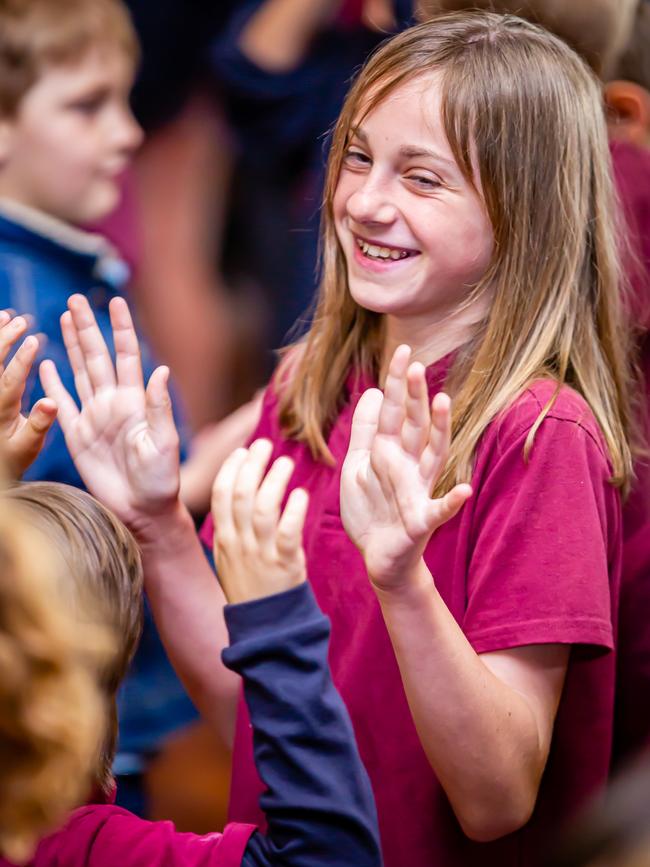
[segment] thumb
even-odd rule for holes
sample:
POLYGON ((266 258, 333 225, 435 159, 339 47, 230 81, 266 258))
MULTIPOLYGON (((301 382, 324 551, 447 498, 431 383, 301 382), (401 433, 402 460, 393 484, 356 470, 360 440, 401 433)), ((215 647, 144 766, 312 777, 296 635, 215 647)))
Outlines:
POLYGON ((147 424, 153 440, 158 447, 167 446, 179 440, 173 416, 171 400, 168 389, 168 383, 170 372, 168 366, 162 366, 155 369, 150 378, 146 388, 145 397, 145 407, 147 424))
POLYGON ((20 475, 28 468, 38 455, 42 447, 46 436, 57 416, 57 408, 55 402, 45 397, 36 403, 24 423, 15 434, 7 445, 7 458, 15 474, 20 475))
POLYGON ((472 495, 472 489, 470 485, 466 483, 462 483, 457 485, 450 491, 439 499, 432 500, 430 506, 427 523, 431 533, 443 524, 452 519, 460 510, 465 503, 472 495))

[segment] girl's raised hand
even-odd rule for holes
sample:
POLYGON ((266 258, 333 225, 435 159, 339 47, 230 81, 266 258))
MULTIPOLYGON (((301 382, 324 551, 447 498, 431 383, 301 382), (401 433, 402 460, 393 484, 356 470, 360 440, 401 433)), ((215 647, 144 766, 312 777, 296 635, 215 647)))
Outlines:
POLYGON ((281 456, 266 473, 273 446, 270 441, 262 439, 254 442, 249 449, 239 448, 225 461, 213 485, 212 510, 215 525, 214 554, 218 577, 229 603, 241 603, 288 590, 307 580, 302 535, 308 504, 308 494, 302 489, 293 489, 283 510, 281 506, 294 466, 290 458, 281 456))
POLYGON ((375 388, 363 393, 354 414, 350 443, 341 476, 341 515, 346 531, 363 556, 371 580, 376 587, 384 589, 398 588, 407 583, 415 572, 428 540, 437 528, 456 514, 472 492, 468 484, 457 485, 442 498, 432 499, 431 492, 447 460, 451 433, 451 409, 449 397, 442 393, 436 394, 430 408, 424 368, 420 363, 410 364, 410 347, 401 345, 395 352, 390 364, 383 393, 375 388))
POLYGON ((77 294, 68 300, 68 310, 61 318, 62 334, 74 376, 80 409, 63 385, 53 362, 44 360, 40 368, 41 381, 46 394, 58 404, 60 422, 69 451, 84 482, 90 491, 111 509, 137 534, 150 525, 148 521, 176 505, 179 485, 179 440, 173 418, 167 384, 169 370, 160 366, 152 374, 145 390, 138 342, 126 301, 116 297, 109 303, 116 357, 114 365, 87 299, 77 294))
POLYGON ((0 457, 6 462, 9 475, 19 478, 39 454, 46 435, 57 416, 57 406, 52 400, 45 398, 38 401, 26 417, 21 414, 21 404, 27 380, 38 351, 39 343, 35 336, 30 336, 25 339, 5 369, 4 362, 10 351, 27 329, 28 323, 23 316, 14 317, 7 311, 0 311, 0 457))

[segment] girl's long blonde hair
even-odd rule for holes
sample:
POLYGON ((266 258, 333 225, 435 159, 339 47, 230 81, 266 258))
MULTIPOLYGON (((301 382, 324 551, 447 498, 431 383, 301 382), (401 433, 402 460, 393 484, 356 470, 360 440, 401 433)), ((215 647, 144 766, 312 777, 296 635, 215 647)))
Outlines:
MULTIPOLYGON (((474 154, 494 235, 494 254, 486 274, 471 291, 475 296, 488 290, 494 298, 489 314, 457 357, 445 386, 453 397, 453 436, 449 459, 435 494, 470 478, 477 444, 487 425, 532 381, 542 376, 571 386, 586 399, 604 434, 613 467, 613 482, 626 490, 631 474, 628 338, 622 316, 622 279, 618 246, 617 214, 599 83, 584 62, 563 42, 546 31, 514 16, 479 12, 447 14, 405 31, 384 44, 365 65, 349 94, 333 134, 322 214, 322 281, 313 323, 299 351, 288 353, 279 371, 280 419, 285 434, 308 444, 314 456, 332 462, 326 439, 343 399, 345 380, 352 368, 377 377, 383 350, 383 317, 360 307, 348 292, 345 257, 335 235, 332 202, 352 128, 391 92, 408 81, 436 72, 442 87, 442 121, 458 165, 471 183, 474 154)), ((544 407, 525 444, 530 451, 536 430, 551 406, 544 407)))

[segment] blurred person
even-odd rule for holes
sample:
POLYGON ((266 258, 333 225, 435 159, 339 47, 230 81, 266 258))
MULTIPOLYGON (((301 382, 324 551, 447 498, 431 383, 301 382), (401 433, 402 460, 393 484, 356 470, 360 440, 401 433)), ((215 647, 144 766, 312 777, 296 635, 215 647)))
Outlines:
POLYGON ((405 26, 412 19, 412 0, 262 0, 243 0, 211 49, 212 69, 220 87, 240 151, 233 189, 233 214, 229 238, 234 249, 227 264, 232 271, 254 277, 268 299, 270 321, 265 343, 267 350, 266 375, 272 370, 272 357, 268 349, 276 350, 286 342, 289 331, 304 332, 318 281, 318 225, 326 156, 325 140, 340 111, 352 74, 385 37, 405 26))
POLYGON ((545 867, 650 867, 650 756, 646 755, 617 775, 604 795, 582 815, 570 832, 566 834, 562 844, 556 847, 556 853, 547 859, 545 867))
MULTIPOLYGON (((101 219, 117 205, 122 177, 143 137, 130 111, 129 96, 138 55, 137 41, 126 9, 119 0, 0 0, 0 305, 29 315, 32 329, 45 337, 45 353, 57 361, 64 379, 71 385, 74 379, 57 324, 71 290, 93 299, 102 331, 111 339, 108 309, 109 300, 120 295, 129 271, 107 240, 78 227, 101 219)), ((120 797, 132 796, 132 807, 146 811, 141 780, 146 764, 168 734, 197 715, 170 667, 148 611, 141 646, 121 695, 122 738, 118 761, 123 780, 120 797)), ((26 473, 26 479, 45 479, 83 485, 68 454, 60 428, 54 424, 44 448, 26 473)), ((38 378, 31 375, 23 403, 30 404, 43 395, 38 378)), ((155 364, 148 347, 143 343, 144 369, 152 371, 155 364)))
POLYGON ((31 856, 39 837, 60 824, 71 809, 87 796, 92 784, 92 772, 104 728, 104 705, 92 666, 110 655, 110 636, 82 629, 62 599, 57 597, 57 582, 61 580, 56 553, 47 539, 33 527, 22 512, 4 500, 0 505, 0 853, 20 863, 31 856))

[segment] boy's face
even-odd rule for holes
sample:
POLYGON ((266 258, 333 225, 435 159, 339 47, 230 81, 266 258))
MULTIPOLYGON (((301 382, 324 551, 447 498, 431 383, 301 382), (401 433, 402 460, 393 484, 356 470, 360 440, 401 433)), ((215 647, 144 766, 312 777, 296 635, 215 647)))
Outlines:
POLYGON ((92 48, 79 63, 46 67, 37 83, 26 93, 14 118, 0 120, 0 195, 74 224, 83 224, 103 218, 117 205, 119 197, 120 177, 141 141, 142 134, 131 113, 128 100, 133 78, 133 64, 123 53, 92 48))

